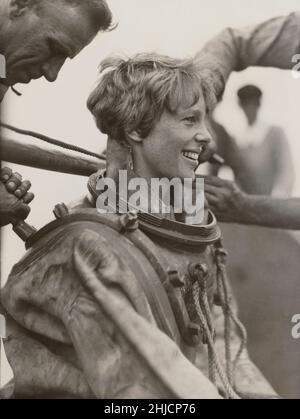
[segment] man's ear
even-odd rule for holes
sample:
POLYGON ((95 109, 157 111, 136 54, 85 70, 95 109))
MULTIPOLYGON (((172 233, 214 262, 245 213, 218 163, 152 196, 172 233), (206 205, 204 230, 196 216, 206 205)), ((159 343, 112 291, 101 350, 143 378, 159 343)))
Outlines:
POLYGON ((19 17, 26 13, 28 10, 32 10, 35 5, 37 4, 37 0, 10 0, 10 15, 11 19, 19 17))
POLYGON ((144 140, 143 139, 138 131, 133 131, 129 133, 126 133, 126 135, 129 141, 131 140, 132 141, 136 143, 140 143, 144 140))

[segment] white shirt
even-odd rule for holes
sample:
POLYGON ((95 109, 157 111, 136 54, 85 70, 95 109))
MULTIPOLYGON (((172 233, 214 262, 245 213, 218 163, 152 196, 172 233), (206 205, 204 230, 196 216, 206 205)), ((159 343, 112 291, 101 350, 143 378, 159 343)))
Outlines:
POLYGON ((270 129, 270 125, 264 121, 258 118, 253 125, 249 125, 247 121, 245 121, 245 124, 241 130, 235 134, 235 140, 238 147, 242 149, 260 145, 263 143, 270 129))

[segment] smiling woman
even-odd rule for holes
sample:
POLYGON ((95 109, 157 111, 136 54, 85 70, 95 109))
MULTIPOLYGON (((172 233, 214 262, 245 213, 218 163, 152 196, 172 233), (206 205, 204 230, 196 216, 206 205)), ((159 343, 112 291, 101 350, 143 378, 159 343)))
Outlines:
POLYGON ((103 61, 100 68, 102 78, 88 100, 88 107, 94 116, 98 127, 101 132, 108 135, 132 151, 134 171, 141 176, 149 179, 153 177, 182 178, 195 178, 195 172, 211 138, 208 128, 207 119, 207 103, 212 103, 210 95, 208 100, 195 59, 181 60, 157 54, 139 54, 128 60, 113 57, 103 61))

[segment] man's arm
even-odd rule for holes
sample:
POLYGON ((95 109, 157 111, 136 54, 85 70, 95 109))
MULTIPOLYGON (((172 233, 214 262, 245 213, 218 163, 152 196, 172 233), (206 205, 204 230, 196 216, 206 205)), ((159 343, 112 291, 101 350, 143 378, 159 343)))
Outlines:
MULTIPOLYGON (((204 48, 198 53, 201 68, 206 71, 210 68, 215 74, 214 85, 221 89, 225 87, 226 82, 232 71, 240 71, 245 69, 250 66, 273 67, 283 69, 292 69, 295 65, 292 61, 293 56, 300 53, 300 12, 295 12, 287 16, 274 18, 258 25, 249 27, 242 29, 234 29, 230 28, 226 29, 206 44, 204 48)), ((218 91, 216 93, 218 97, 223 91, 218 91)))
POLYGON ((262 196, 248 195, 242 192, 234 183, 217 178, 211 177, 205 178, 205 193, 210 207, 216 215, 219 221, 252 225, 256 225, 275 228, 296 230, 300 230, 300 198, 281 199, 277 199, 266 196, 262 196))

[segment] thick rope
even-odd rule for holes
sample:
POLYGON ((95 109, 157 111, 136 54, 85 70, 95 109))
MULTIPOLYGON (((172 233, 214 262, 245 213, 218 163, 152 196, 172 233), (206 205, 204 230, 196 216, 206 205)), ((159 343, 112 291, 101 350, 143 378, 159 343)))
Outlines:
POLYGON ((234 370, 232 361, 231 342, 231 326, 230 309, 230 305, 228 295, 224 288, 222 279, 219 268, 218 263, 217 264, 217 285, 218 293, 221 303, 222 310, 224 315, 224 332, 225 350, 226 368, 227 374, 229 381, 232 386, 234 385, 234 370))
MULTIPOLYGON (((212 337, 213 343, 215 343, 215 339, 216 335, 215 330, 213 325, 213 321, 208 301, 207 294, 206 281, 203 277, 203 281, 200 286, 200 293, 198 296, 201 309, 205 316, 210 333, 212 337)), ((208 349, 209 371, 209 378, 216 386, 217 382, 217 374, 216 367, 214 361, 214 356, 212 348, 208 344, 208 349)), ((204 332, 205 335, 205 329, 204 332)))
POLYGON ((214 367, 216 371, 219 376, 224 388, 226 395, 228 399, 240 399, 230 384, 225 372, 222 367, 217 355, 212 334, 209 327, 208 322, 205 315, 202 310, 200 303, 200 297, 203 303, 207 297, 207 293, 205 292, 206 298, 201 297, 203 289, 202 290, 200 286, 199 281, 196 281, 193 286, 193 296, 194 302, 196 309, 201 325, 205 333, 205 336, 207 340, 210 353, 214 367))
POLYGON ((213 353, 210 347, 208 345, 208 359, 209 377, 210 381, 216 386, 217 386, 217 375, 216 366, 215 366, 213 353))
POLYGON ((232 365, 231 356, 230 339, 231 327, 227 332, 225 339, 225 343, 227 350, 226 361, 231 363, 232 367, 229 367, 232 372, 232 379, 233 379, 236 368, 240 358, 247 345, 247 332, 245 328, 236 315, 231 306, 230 295, 228 288, 228 279, 226 269, 227 253, 223 247, 222 239, 216 246, 216 260, 218 273, 217 277, 218 283, 218 289, 222 290, 219 295, 222 303, 222 308, 224 312, 225 319, 225 334, 227 328, 226 323, 231 319, 237 328, 240 334, 241 338, 241 344, 232 365))
POLYGON ((56 146, 72 151, 73 151, 102 160, 106 160, 106 156, 91 152, 80 147, 51 138, 42 134, 37 133, 32 131, 20 129, 10 125, 4 123, 0 123, 0 126, 4 128, 12 131, 19 134, 32 137, 40 140, 50 144, 56 146))

